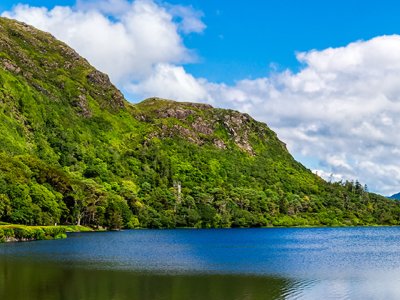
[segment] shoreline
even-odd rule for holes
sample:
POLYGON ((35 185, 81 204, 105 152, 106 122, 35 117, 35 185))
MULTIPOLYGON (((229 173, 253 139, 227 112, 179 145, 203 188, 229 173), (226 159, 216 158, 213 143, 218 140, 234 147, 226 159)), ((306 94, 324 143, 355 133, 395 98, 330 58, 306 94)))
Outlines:
POLYGON ((63 239, 67 238, 67 233, 72 232, 89 232, 94 230, 88 227, 83 226, 71 225, 42 226, 33 226, 14 224, 2 224, 0 227, 0 243, 21 242, 27 242, 31 241, 44 240, 63 239))
MULTIPOLYGON (((96 229, 98 230, 85 226, 79 225, 67 225, 45 226, 35 226, 15 224, 0 224, 0 243, 26 242, 42 240, 46 240, 63 239, 67 238, 67 233, 86 232, 93 232, 114 231, 116 230, 96 229)), ((362 228, 375 227, 399 227, 400 225, 381 225, 377 224, 371 225, 357 225, 327 226, 322 225, 288 226, 273 226, 251 227, 234 227, 212 228, 179 227, 175 228, 140 228, 128 229, 131 230, 175 230, 183 229, 181 230, 190 229, 202 230, 223 229, 267 229, 292 228, 296 229, 319 228, 354 228, 358 227, 362 228)), ((123 231, 127 229, 119 229, 123 231)))

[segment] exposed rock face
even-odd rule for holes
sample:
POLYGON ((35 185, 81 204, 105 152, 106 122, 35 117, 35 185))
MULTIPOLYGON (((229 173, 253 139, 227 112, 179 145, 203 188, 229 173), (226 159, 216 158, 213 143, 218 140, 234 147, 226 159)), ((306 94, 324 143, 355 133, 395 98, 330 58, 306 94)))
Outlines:
POLYGON ((92 116, 92 112, 90 111, 88 101, 85 95, 83 94, 79 94, 81 95, 78 95, 76 103, 75 103, 78 108, 78 113, 87 118, 91 117, 92 116))
POLYGON ((218 139, 215 139, 213 142, 213 143, 217 148, 222 149, 226 149, 226 145, 225 144, 222 140, 218 139))
POLYGON ((248 115, 237 112, 233 112, 233 113, 225 116, 223 122, 226 128, 230 133, 234 140, 237 146, 250 154, 254 155, 253 149, 249 141, 249 134, 250 128, 249 123, 252 118, 248 115))
POLYGON ((207 135, 212 135, 214 132, 213 125, 215 124, 211 124, 205 120, 204 121, 202 117, 198 117, 192 124, 192 127, 194 130, 196 132, 207 135))
POLYGON ((243 114, 236 111, 215 109, 211 106, 207 104, 202 104, 179 102, 157 98, 150 98, 137 105, 139 111, 134 115, 138 120, 148 122, 155 122, 156 119, 160 122, 159 131, 151 136, 161 138, 174 137, 178 136, 198 145, 210 143, 218 149, 228 149, 234 146, 251 155, 255 155, 255 151, 250 140, 250 133, 254 130, 259 130, 258 135, 262 138, 267 139, 267 133, 262 126, 255 126, 256 121, 247 114, 243 114))
POLYGON ((98 96, 102 97, 107 96, 109 93, 110 95, 109 103, 113 109, 124 108, 124 104, 125 100, 121 92, 112 85, 111 81, 107 75, 97 70, 92 70, 94 71, 87 75, 87 79, 89 83, 93 84, 95 86, 99 86, 103 88, 100 90, 94 90, 94 93, 98 96))
POLYGON ((166 126, 162 126, 161 137, 172 137, 179 136, 187 140, 192 143, 199 145, 200 145, 204 142, 199 138, 197 134, 189 129, 179 125, 176 124, 171 127, 166 126))
POLYGON ((109 76, 97 70, 94 70, 94 71, 87 75, 87 78, 90 83, 98 84, 102 86, 106 86, 110 84, 109 76))
POLYGON ((194 114, 195 112, 194 110, 178 108, 170 108, 166 110, 159 110, 158 112, 158 116, 162 118, 169 118, 171 117, 176 118, 182 120, 186 119, 188 116, 194 114))
POLYGON ((21 69, 10 61, 6 59, 3 59, 3 67, 7 70, 12 72, 16 74, 19 74, 21 71, 21 69))

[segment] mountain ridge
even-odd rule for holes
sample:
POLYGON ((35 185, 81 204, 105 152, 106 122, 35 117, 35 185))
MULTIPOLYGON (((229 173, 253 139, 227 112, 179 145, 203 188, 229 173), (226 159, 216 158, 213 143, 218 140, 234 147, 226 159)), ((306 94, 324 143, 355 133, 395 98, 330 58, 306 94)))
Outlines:
POLYGON ((394 194, 388 197, 390 199, 400 200, 400 193, 395 193, 397 194, 394 194))

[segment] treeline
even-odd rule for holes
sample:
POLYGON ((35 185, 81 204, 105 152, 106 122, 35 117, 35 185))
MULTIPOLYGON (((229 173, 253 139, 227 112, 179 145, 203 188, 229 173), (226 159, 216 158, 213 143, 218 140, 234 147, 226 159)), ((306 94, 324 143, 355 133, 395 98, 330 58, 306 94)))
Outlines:
POLYGON ((388 225, 399 224, 399 207, 397 202, 369 193, 357 182, 327 183, 288 158, 271 159, 268 154, 252 157, 240 151, 219 151, 211 147, 200 148, 182 139, 170 139, 163 142, 157 139, 133 150, 129 150, 118 158, 111 156, 104 160, 98 159, 86 161, 82 173, 74 172, 67 168, 55 168, 32 156, 10 157, 2 153, 0 167, 0 220, 13 223, 32 225, 75 224, 114 229, 124 228, 227 227, 291 226, 342 226, 383 224, 388 225))

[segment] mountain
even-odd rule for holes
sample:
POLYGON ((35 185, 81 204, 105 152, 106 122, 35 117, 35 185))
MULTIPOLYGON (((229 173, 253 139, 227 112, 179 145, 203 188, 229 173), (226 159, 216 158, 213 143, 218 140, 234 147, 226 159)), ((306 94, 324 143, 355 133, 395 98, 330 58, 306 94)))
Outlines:
POLYGON ((94 68, 73 50, 50 35, 25 24, 0 17, 0 221, 24 224, 81 224, 111 228, 152 227, 215 227, 321 225, 399 224, 399 205, 381 196, 366 192, 358 182, 327 183, 295 160, 270 128, 247 115, 236 111, 213 108, 209 105, 177 102, 155 98, 148 99, 138 104, 129 104, 105 75, 94 68))
POLYGON ((397 194, 392 194, 394 195, 387 197, 390 199, 400 200, 400 193, 395 193, 397 194))

